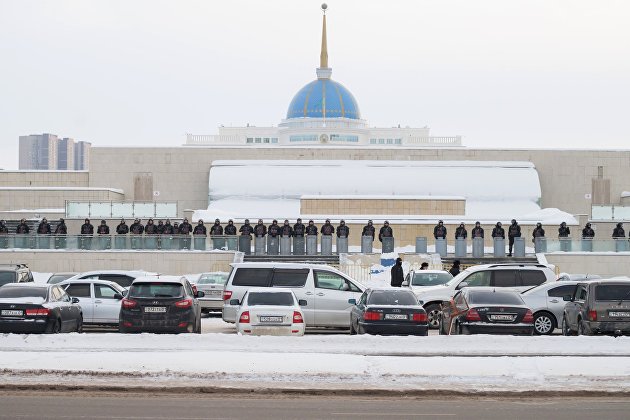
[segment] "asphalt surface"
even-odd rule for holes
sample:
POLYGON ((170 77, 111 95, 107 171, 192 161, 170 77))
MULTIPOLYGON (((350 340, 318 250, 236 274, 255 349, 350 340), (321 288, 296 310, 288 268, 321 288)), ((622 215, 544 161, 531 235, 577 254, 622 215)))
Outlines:
POLYGON ((191 395, 109 394, 98 396, 88 393, 69 391, 65 393, 44 392, 40 393, 4 393, 0 397, 0 419, 130 419, 179 419, 183 420, 212 419, 415 419, 511 419, 546 419, 563 420, 596 419, 600 420, 629 418, 630 401, 625 397, 579 398, 491 398, 459 397, 444 399, 418 399, 319 397, 258 396, 254 395, 225 396, 211 395, 191 395))

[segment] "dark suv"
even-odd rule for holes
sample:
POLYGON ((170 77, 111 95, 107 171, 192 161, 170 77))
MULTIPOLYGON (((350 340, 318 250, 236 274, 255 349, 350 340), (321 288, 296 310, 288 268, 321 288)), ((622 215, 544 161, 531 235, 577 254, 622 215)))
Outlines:
POLYGON ((563 315, 562 328, 563 335, 587 335, 600 334, 625 335, 630 334, 630 281, 618 280, 598 280, 578 283, 573 296, 563 296, 566 303, 563 315))
POLYGON ((29 268, 24 264, 0 264, 0 286, 5 284, 12 283, 34 282, 33 276, 29 268))

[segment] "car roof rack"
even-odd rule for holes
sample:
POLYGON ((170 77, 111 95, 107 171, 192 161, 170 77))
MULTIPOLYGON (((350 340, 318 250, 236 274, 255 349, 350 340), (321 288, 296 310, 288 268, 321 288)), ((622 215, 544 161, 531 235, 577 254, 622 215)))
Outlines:
POLYGON ((504 267, 506 266, 521 267, 525 266, 530 267, 539 267, 543 268, 548 266, 538 263, 531 263, 523 262, 521 263, 508 263, 492 264, 489 266, 493 268, 496 267, 504 267))

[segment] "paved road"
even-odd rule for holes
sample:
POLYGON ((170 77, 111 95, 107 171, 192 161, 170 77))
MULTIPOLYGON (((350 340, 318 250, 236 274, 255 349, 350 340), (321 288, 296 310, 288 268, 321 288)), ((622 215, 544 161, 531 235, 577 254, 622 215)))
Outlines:
POLYGON ((566 420, 593 419, 601 420, 629 418, 630 402, 627 398, 584 398, 525 399, 455 398, 441 400, 431 399, 393 399, 325 397, 233 396, 177 395, 109 394, 100 398, 82 392, 53 394, 49 392, 40 394, 18 393, 0 396, 0 419, 122 419, 179 419, 183 420, 212 419, 373 419, 413 419, 502 419, 543 419, 566 420))

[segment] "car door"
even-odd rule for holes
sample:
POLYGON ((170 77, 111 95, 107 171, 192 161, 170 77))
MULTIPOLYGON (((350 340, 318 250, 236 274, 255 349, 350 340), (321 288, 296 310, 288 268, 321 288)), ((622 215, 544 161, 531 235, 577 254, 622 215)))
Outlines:
POLYGON ((121 300, 116 298, 115 295, 119 293, 113 288, 110 285, 98 283, 93 283, 93 289, 94 293, 93 320, 94 323, 112 324, 118 324, 121 305, 121 300))
POLYGON ((309 277, 311 274, 311 270, 307 268, 299 269, 274 268, 272 278, 272 287, 289 288, 293 291, 298 300, 304 300, 307 302, 306 306, 301 306, 306 326, 314 325, 315 321, 315 295, 313 287, 314 282, 311 278, 309 282, 309 277))
POLYGON ((69 309, 69 302, 64 300, 64 296, 69 298, 62 288, 58 286, 54 286, 52 289, 52 297, 51 301, 53 301, 55 306, 58 308, 61 321, 61 332, 66 332, 71 330, 75 322, 75 321, 69 309))
POLYGON ((567 302, 564 301, 564 296, 574 296, 577 285, 573 284, 562 284, 549 288, 545 294, 547 309, 556 317, 559 326, 561 324, 563 312, 567 302))
POLYGON ((71 296, 79 299, 79 304, 83 314, 84 323, 94 323, 94 302, 91 282, 85 281, 87 282, 76 283, 72 283, 64 287, 67 294, 71 296))
POLYGON ((464 292, 458 292, 454 297, 452 301, 450 320, 449 319, 450 324, 449 327, 451 332, 456 331, 454 326, 455 324, 455 320, 463 316, 468 311, 469 307, 466 301, 464 292))
POLYGON ((313 270, 315 283, 315 325, 320 326, 332 326, 349 328, 349 313, 353 305, 347 302, 350 299, 360 299, 362 292, 354 283, 337 273, 325 270, 313 270))
POLYGON ((582 284, 578 284, 576 288, 574 296, 572 301, 567 303, 565 307, 565 311, 567 314, 567 322, 570 328, 575 331, 577 330, 577 319, 581 308, 585 301, 586 295, 586 285, 582 284))
POLYGON ((72 303, 72 297, 66 293, 64 289, 58 286, 57 288, 60 294, 60 299, 59 297, 60 304, 64 309, 65 317, 66 331, 76 331, 78 326, 79 321, 81 317, 82 311, 80 305, 72 303))

